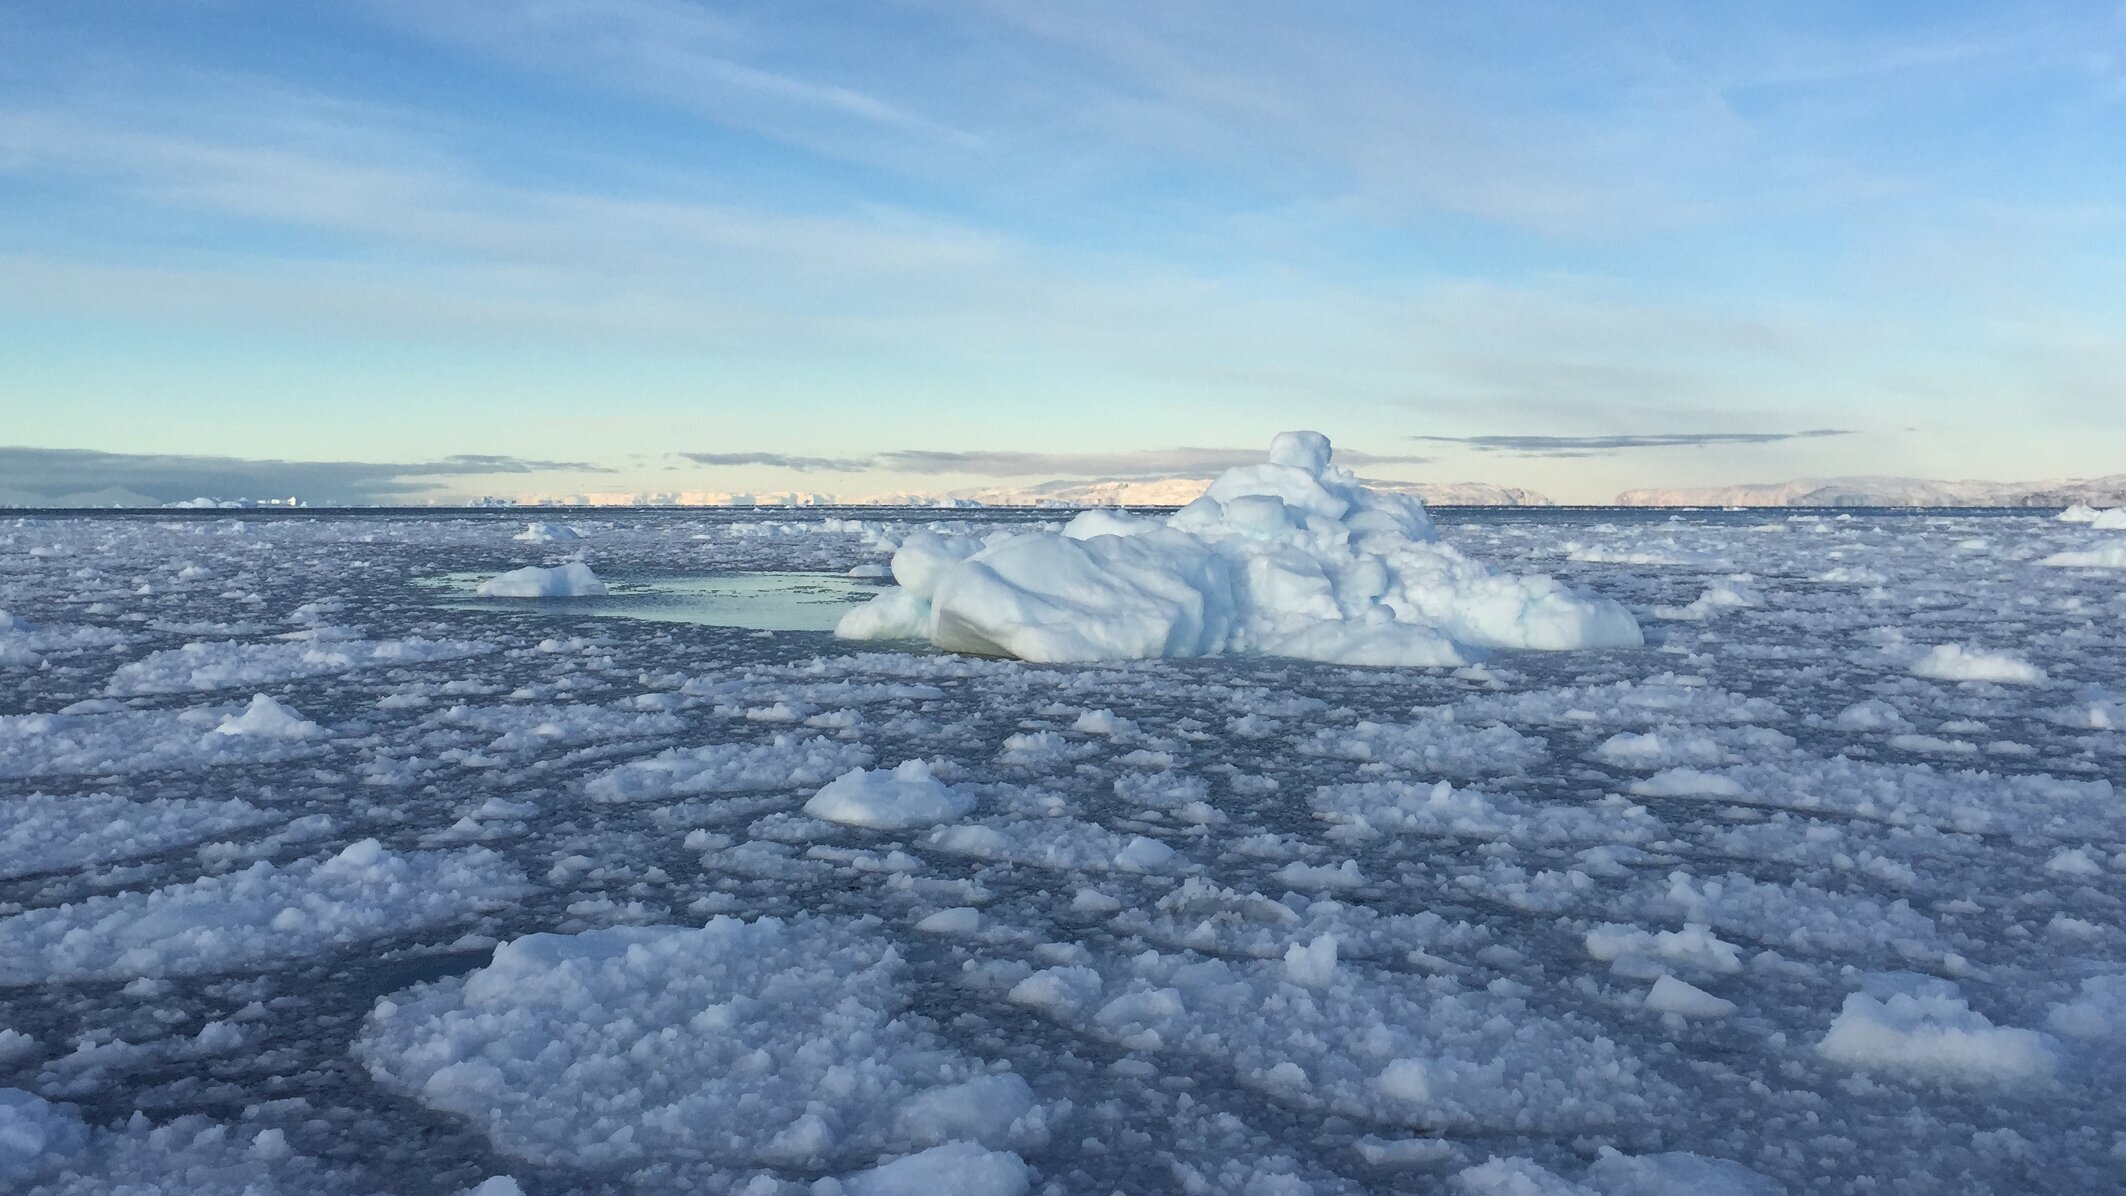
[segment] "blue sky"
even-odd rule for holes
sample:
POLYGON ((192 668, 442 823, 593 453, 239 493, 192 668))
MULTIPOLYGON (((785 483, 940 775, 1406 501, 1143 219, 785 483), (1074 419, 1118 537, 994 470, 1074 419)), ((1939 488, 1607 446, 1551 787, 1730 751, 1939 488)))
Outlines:
POLYGON ((32 0, 0 9, 0 444, 96 452, 12 459, 90 486, 113 480, 114 454, 332 464, 319 483, 351 494, 802 489, 852 494, 1041 479, 1016 470, 1159 473, 1305 425, 1326 431, 1374 476, 1489 480, 1597 502, 1622 488, 1861 473, 2012 479, 2126 471, 2126 9, 2106 4, 1385 4, 915 2, 698 4, 677 0, 389 0, 344 4, 32 0))

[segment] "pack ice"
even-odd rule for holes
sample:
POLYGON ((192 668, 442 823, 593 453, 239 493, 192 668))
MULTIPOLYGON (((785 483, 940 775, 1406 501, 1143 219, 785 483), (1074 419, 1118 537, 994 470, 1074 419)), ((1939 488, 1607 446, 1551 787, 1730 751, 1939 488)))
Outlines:
MULTIPOLYGON (((468 602, 416 582, 580 561, 575 544, 528 550, 523 512, 286 512, 0 518, 0 930, 0 1194, 306 1193, 418 1196, 930 1196, 1499 1194, 1557 1196, 2115 1192, 2126 1150, 2126 600, 2116 571, 2061 562, 2121 541, 2117 532, 2028 513, 1432 512, 1449 541, 1502 574, 1545 573, 1630 605, 1648 651, 1511 653, 1465 668, 1348 668, 1262 654, 1272 634, 1356 637, 1370 624, 1291 615, 1280 569, 1318 578, 1338 616, 1369 553, 1384 608, 1436 568, 1446 592, 1516 587, 1417 534, 1415 506, 1360 496, 1335 470, 1263 465, 1216 496, 1220 532, 1092 514, 1069 536, 1052 512, 885 510, 815 519, 764 511, 571 512, 614 578, 881 568, 951 573, 1017 539, 1096 564, 1171 540, 1225 585, 1223 658, 1050 665, 970 652, 882 651, 821 635, 612 617, 632 601, 468 602), (1247 493, 1296 478, 1271 534, 1242 536, 1247 493), (1324 523, 1309 485, 1354 504, 1324 523)), ((1478 652, 1471 614, 1380 614, 1478 652)), ((1114 633, 1103 606, 1066 630, 1114 633)))
POLYGON ((1635 619, 1614 601, 1579 593, 1544 575, 1502 575, 1442 542, 1421 502, 1409 496, 1372 490, 1331 462, 1331 442, 1319 433, 1295 430, 1275 437, 1266 463, 1229 469, 1197 500, 1163 520, 1098 509, 1081 513, 1059 532, 1035 531, 986 539, 919 532, 908 537, 891 560, 897 586, 843 617, 836 634, 849 640, 926 639, 945 649, 1048 663, 1252 653, 1346 664, 1448 666, 1468 664, 1490 649, 1568 649, 1638 647, 1644 640, 1635 619))

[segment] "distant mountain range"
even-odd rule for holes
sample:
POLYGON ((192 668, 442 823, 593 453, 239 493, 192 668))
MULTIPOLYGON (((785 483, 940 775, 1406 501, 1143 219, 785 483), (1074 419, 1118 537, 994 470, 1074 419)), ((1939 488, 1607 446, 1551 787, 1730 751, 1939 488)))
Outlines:
POLYGON ((2099 478, 2030 482, 1950 481, 1896 477, 1851 477, 1737 485, 1709 488, 1651 488, 1627 490, 1616 497, 1615 505, 1645 507, 2003 507, 2063 508, 2076 503, 2097 507, 2126 506, 2126 473, 2099 478))

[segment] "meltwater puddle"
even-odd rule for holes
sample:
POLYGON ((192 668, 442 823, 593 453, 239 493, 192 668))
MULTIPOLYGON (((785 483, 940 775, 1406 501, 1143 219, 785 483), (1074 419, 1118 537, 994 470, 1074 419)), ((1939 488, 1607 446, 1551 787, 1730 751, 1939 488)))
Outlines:
POLYGON ((475 611, 511 610, 649 620, 768 631, 832 631, 844 612, 878 594, 881 583, 873 580, 811 572, 764 572, 739 574, 605 579, 609 593, 595 597, 511 598, 476 596, 476 588, 491 575, 486 573, 454 573, 414 580, 416 585, 442 591, 446 608, 475 611))

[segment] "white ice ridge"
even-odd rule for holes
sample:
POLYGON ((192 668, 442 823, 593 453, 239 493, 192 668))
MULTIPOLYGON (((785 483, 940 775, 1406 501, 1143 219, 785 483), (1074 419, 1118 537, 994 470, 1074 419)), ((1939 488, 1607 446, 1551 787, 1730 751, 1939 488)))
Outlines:
POLYGON ((1547 576, 1504 576, 1441 542, 1422 504, 1412 497, 1370 489, 1331 462, 1331 443, 1317 432, 1279 434, 1266 463, 1229 469, 1202 496, 1164 520, 1101 509, 1081 513, 1059 533, 1040 531, 984 540, 919 532, 907 537, 891 561, 896 587, 843 617, 836 634, 849 639, 927 639, 948 650, 1049 662, 1236 654, 1271 655, 1349 664, 1448 666, 1467 664, 1490 648, 1554 650, 1640 646, 1643 634, 1630 613, 1613 601, 1577 593, 1547 576))

